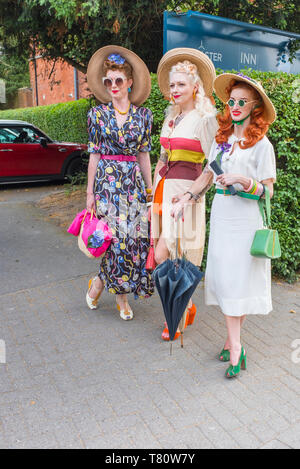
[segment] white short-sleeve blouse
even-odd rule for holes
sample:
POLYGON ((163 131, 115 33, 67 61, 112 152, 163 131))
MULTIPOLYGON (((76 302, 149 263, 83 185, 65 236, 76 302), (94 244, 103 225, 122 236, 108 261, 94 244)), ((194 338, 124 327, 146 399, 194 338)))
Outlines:
MULTIPOLYGON (((232 148, 227 152, 222 155, 221 166, 224 173, 238 174, 261 181, 267 179, 272 179, 275 183, 276 177, 276 165, 274 149, 268 138, 264 135, 263 139, 258 142, 252 147, 245 149, 241 149, 239 145, 235 145, 233 153, 231 155, 232 148)), ((216 157, 220 150, 215 140, 214 140, 209 157, 209 162, 213 161, 216 157)), ((233 146, 235 142, 240 140, 233 134, 228 138, 228 143, 233 146)), ((242 187, 238 184, 234 185, 237 189, 242 190, 242 187)), ((216 186, 222 188, 221 184, 216 186)), ((214 183, 216 178, 214 174, 214 183)))

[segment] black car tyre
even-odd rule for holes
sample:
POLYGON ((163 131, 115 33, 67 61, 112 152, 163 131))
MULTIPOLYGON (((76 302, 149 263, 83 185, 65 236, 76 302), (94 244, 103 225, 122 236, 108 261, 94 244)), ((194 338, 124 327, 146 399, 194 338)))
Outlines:
POLYGON ((86 165, 84 160, 80 157, 73 159, 69 164, 66 170, 65 177, 70 180, 77 175, 82 172, 86 172, 86 165))

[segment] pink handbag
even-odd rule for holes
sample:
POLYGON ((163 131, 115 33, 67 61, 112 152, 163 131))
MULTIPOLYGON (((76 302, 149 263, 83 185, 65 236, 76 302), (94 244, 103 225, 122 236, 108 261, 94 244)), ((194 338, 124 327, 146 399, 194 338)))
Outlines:
POLYGON ((112 240, 112 234, 108 225, 103 221, 98 219, 93 211, 90 213, 84 210, 82 212, 78 213, 68 229, 68 232, 78 237, 78 246, 81 251, 90 258, 98 258, 102 256, 108 248, 112 240))

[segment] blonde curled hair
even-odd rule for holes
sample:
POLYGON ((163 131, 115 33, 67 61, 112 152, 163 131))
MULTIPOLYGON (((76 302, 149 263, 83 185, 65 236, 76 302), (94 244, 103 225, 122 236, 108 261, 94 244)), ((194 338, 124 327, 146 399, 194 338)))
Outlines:
MULTIPOLYGON (((206 117, 211 116, 216 114, 216 110, 212 103, 210 99, 205 93, 202 80, 201 79, 198 72, 197 66, 191 62, 187 60, 183 61, 184 62, 179 62, 171 67, 169 74, 170 78, 173 73, 185 73, 193 85, 197 85, 197 92, 195 98, 195 109, 199 112, 200 117, 206 117)), ((179 105, 174 104, 170 103, 170 106, 168 106, 166 114, 171 118, 178 114, 179 110, 179 105)))

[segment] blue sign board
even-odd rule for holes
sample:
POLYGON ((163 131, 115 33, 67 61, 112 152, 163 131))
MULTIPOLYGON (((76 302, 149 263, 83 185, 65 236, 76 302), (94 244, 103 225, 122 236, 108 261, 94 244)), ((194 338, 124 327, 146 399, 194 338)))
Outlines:
POLYGON ((205 14, 192 11, 182 14, 165 11, 164 16, 164 53, 171 49, 179 47, 188 47, 195 48, 205 53, 213 62, 216 68, 224 70, 240 70, 246 68, 256 69, 262 71, 279 71, 296 74, 300 72, 300 49, 296 54, 293 63, 289 62, 288 45, 291 40, 300 38, 300 34, 291 33, 279 30, 205 14))

